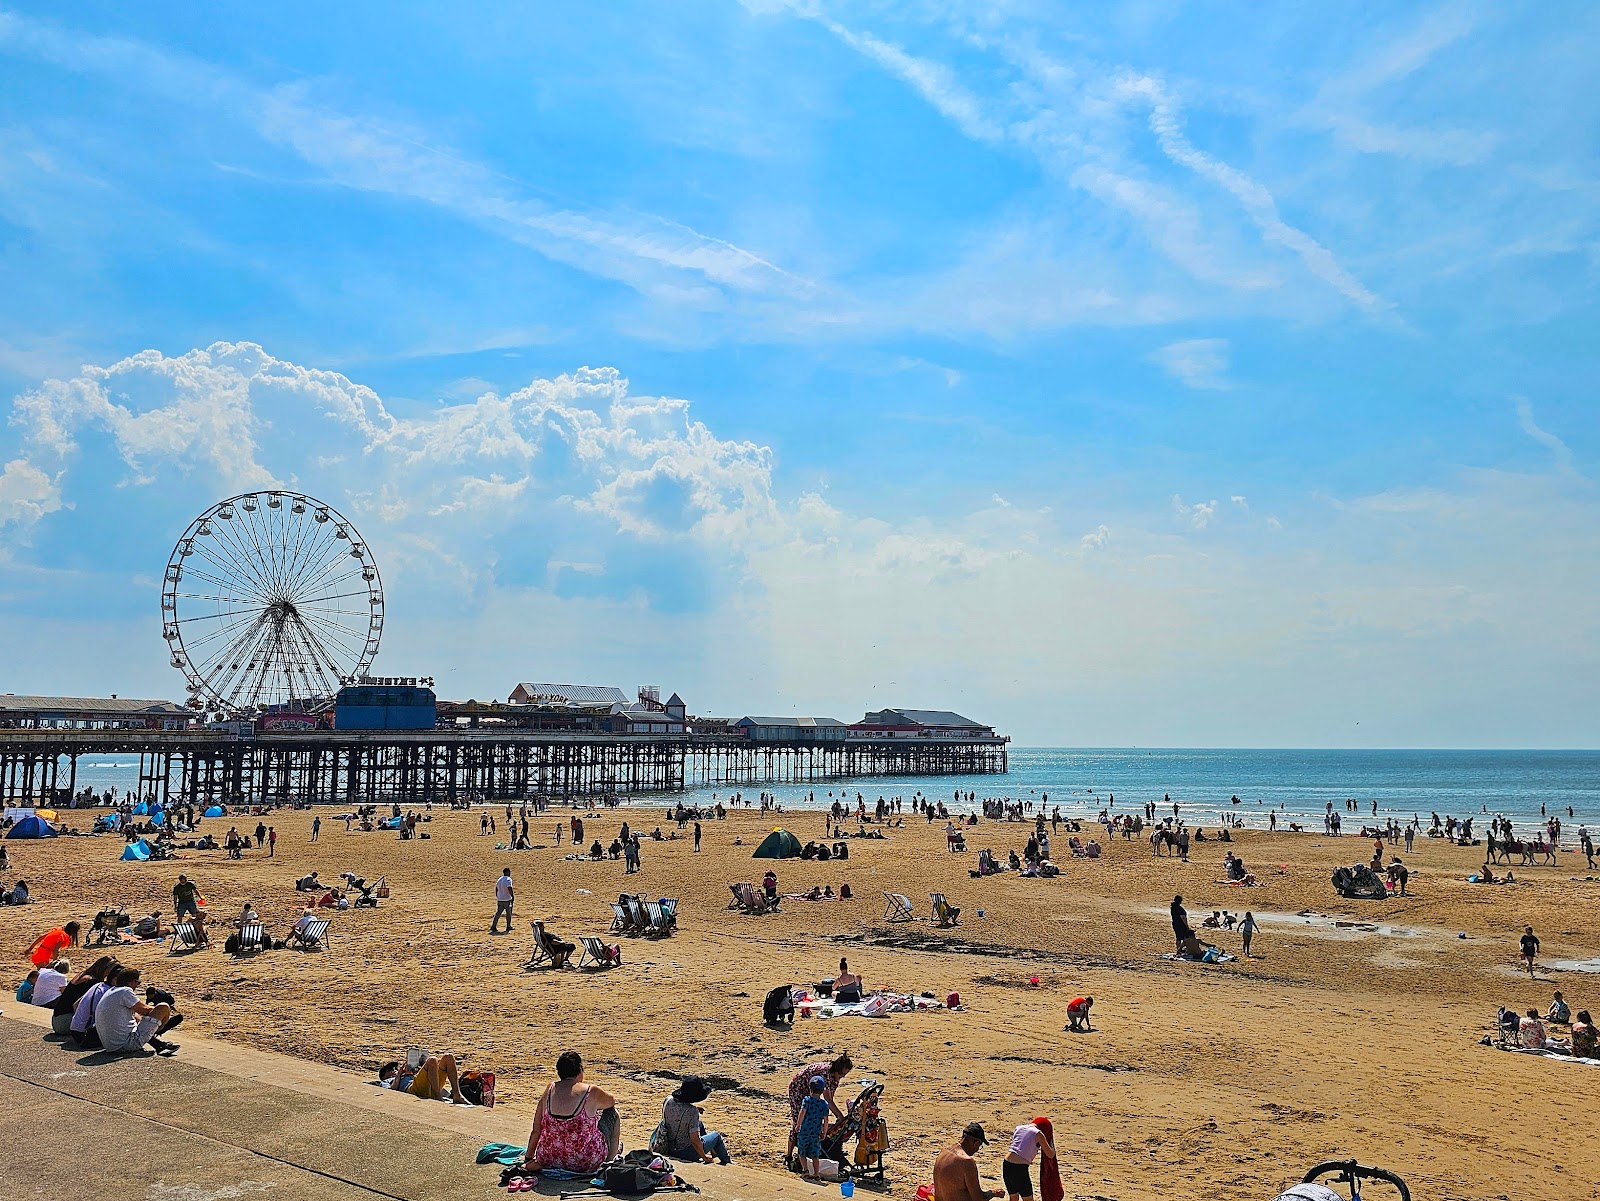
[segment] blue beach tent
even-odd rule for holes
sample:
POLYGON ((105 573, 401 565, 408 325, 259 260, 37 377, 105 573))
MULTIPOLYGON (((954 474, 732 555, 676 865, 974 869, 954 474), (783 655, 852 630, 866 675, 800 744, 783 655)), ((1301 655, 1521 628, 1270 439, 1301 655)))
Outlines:
POLYGON ((151 849, 146 841, 140 839, 127 845, 121 856, 121 861, 148 861, 151 855, 151 849))
POLYGON ((36 815, 24 818, 16 823, 5 837, 9 839, 31 839, 55 837, 59 834, 46 820, 36 815))
POLYGON ((132 811, 133 815, 146 816, 149 812, 148 802, 140 802, 133 807, 132 811))
POLYGON ((213 805, 204 810, 203 816, 208 818, 224 816, 224 811, 220 805, 213 805))

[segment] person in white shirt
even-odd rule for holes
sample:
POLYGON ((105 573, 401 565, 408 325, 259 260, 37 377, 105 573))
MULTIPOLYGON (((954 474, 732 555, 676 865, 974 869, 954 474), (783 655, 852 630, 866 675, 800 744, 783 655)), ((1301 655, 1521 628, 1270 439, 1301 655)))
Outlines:
POLYGON ((141 1000, 137 992, 141 976, 140 969, 129 967, 119 971, 112 986, 100 996, 94 1007, 94 1027, 104 1050, 113 1053, 130 1054, 142 1051, 147 1044, 160 1055, 174 1055, 178 1048, 176 1044, 164 1042, 157 1036, 172 1017, 171 1006, 164 1003, 151 1005, 141 1000))
POLYGON ((505 933, 511 933, 514 896, 514 889, 510 868, 506 866, 495 884, 496 910, 491 926, 491 934, 500 933, 498 926, 503 915, 506 923, 505 933))
POLYGON ((40 969, 37 981, 34 989, 32 1003, 37 1006, 50 1006, 55 1002, 70 980, 70 962, 65 959, 57 959, 50 966, 40 969))

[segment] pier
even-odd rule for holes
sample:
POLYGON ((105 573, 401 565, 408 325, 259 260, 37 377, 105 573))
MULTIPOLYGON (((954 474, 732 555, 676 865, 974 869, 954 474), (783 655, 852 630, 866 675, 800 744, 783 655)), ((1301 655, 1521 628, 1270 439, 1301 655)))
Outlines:
POLYGON ((242 736, 209 730, 0 730, 0 803, 65 806, 77 790, 78 762, 86 756, 138 757, 138 793, 161 802, 258 800, 321 803, 449 803, 479 796, 493 800, 681 791, 702 786, 758 787, 769 784, 819 783, 863 777, 1006 773, 1008 738, 997 735, 958 738, 858 737, 818 743, 770 742, 739 735, 611 735, 516 731, 303 732, 242 736))

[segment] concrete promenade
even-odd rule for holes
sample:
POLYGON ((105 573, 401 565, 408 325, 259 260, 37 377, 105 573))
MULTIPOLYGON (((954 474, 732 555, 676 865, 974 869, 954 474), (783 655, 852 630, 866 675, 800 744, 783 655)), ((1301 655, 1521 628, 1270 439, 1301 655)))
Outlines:
MULTIPOLYGON (((74 1051, 49 1034, 49 1012, 8 1001, 0 1018, 0 1110, 6 1114, 7 1138, 0 1141, 0 1173, 8 1201, 89 1197, 114 1201, 231 1201, 254 1197, 315 1201, 442 1201, 499 1195, 498 1169, 474 1164, 475 1152, 487 1142, 523 1143, 532 1111, 454 1107, 383 1091, 354 1073, 176 1032, 182 1051, 174 1058, 127 1059, 74 1051)), ((838 1196, 837 1186, 812 1186, 782 1172, 733 1166, 689 1165, 684 1174, 708 1201, 781 1201, 838 1196)), ((659 1115, 626 1114, 624 1142, 637 1146, 659 1115)), ((542 1182, 539 1194, 551 1196, 581 1188, 579 1182, 542 1182)))

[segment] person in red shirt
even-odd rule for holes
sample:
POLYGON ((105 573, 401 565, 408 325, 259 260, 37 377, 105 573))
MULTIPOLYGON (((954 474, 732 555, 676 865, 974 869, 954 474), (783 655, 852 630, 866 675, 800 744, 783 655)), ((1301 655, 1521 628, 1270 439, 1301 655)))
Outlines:
POLYGON ((65 948, 77 946, 81 927, 78 922, 72 921, 61 927, 54 928, 42 935, 30 946, 28 954, 31 963, 41 968, 54 961, 65 948))
POLYGON ((1092 1028, 1089 1022, 1091 1009, 1094 1002, 1094 998, 1090 997, 1076 997, 1069 1003, 1068 1012, 1069 1023, 1068 1028, 1069 1032, 1090 1032, 1092 1028))

